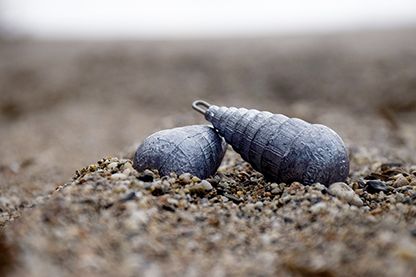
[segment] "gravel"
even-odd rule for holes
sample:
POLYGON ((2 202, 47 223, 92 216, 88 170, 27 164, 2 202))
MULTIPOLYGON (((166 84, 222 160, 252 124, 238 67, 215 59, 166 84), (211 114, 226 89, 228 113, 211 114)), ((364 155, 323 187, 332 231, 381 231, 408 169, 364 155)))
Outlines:
MULTIPOLYGON (((362 188, 362 181, 377 174, 387 184, 396 184, 402 175, 411 183, 416 181, 416 174, 407 167, 397 167, 386 170, 378 169, 344 183, 335 183, 327 188, 320 184, 305 186, 300 183, 280 184, 267 182, 235 153, 228 150, 225 161, 215 176, 205 180, 186 174, 160 177, 157 171, 136 172, 130 159, 106 158, 76 172, 73 180, 57 188, 47 200, 26 211, 17 224, 8 227, 8 236, 25 255, 18 262, 17 274, 42 274, 47 266, 49 273, 58 270, 63 275, 79 274, 96 276, 169 275, 177 276, 188 275, 311 275, 392 275, 411 276, 416 274, 416 242, 414 237, 416 210, 416 186, 395 187, 385 191, 368 191, 362 188)), ((366 181, 366 186, 377 181, 366 181)))

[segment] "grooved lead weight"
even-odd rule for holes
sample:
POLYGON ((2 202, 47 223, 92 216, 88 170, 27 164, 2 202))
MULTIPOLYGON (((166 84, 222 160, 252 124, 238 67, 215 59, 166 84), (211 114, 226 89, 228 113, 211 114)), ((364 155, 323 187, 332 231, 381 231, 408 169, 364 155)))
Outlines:
POLYGON ((189 173, 202 179, 204 179, 214 174, 218 168, 226 151, 226 143, 217 133, 212 127, 201 125, 194 125, 183 127, 159 131, 146 138, 143 143, 139 146, 136 152, 133 164, 134 168, 139 171, 147 169, 157 169, 162 176, 174 172, 179 175, 183 173, 189 173))
POLYGON ((273 114, 269 112, 242 108, 230 108, 211 105, 204 101, 198 100, 193 103, 193 108, 204 115, 205 117, 243 159, 251 164, 253 168, 262 173, 268 179, 272 181, 289 183, 294 181, 298 181, 305 184, 320 183, 326 185, 340 181, 345 181, 349 173, 349 163, 347 150, 341 138, 332 130, 324 125, 308 123, 300 119, 287 117, 281 114, 273 114))

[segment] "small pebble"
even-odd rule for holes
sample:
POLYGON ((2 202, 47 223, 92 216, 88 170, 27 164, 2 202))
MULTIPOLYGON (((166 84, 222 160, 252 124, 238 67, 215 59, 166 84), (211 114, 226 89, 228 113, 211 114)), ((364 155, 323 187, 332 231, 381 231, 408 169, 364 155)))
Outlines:
POLYGON ((136 193, 137 192, 131 192, 129 193, 123 197, 120 201, 122 202, 126 202, 137 198, 136 193))
POLYGON ((318 188, 316 189, 320 190, 321 190, 321 191, 326 189, 327 188, 323 185, 319 183, 316 183, 311 186, 318 188))
POLYGON ((131 162, 125 162, 121 168, 121 170, 132 169, 133 169, 132 164, 131 162))
POLYGON ((200 183, 201 186, 207 191, 209 191, 213 189, 213 188, 210 182, 206 181, 207 180, 202 180, 200 183))
POLYGON ((196 176, 193 176, 192 179, 192 181, 196 183, 201 181, 201 179, 196 176))
POLYGON ((127 176, 125 174, 121 173, 116 173, 111 175, 111 179, 116 180, 122 180, 127 178, 127 176))
POLYGON ((370 180, 366 182, 366 191, 370 193, 376 193, 381 191, 386 192, 388 191, 387 187, 384 182, 377 180, 370 180))
POLYGON ((274 194, 278 194, 282 191, 278 188, 276 188, 272 190, 271 193, 274 194))
POLYGON ((393 186, 397 188, 398 187, 400 187, 407 186, 409 183, 406 177, 404 177, 401 173, 393 184, 393 186))
POLYGON ((255 203, 255 207, 258 208, 262 208, 263 206, 263 202, 259 201, 255 203))
POLYGON ((363 202, 358 195, 356 195, 354 191, 346 184, 342 182, 338 182, 330 185, 328 189, 329 193, 330 193, 338 198, 338 199, 343 200, 349 203, 350 204, 358 206, 362 206, 363 202))
POLYGON ((191 183, 191 179, 192 175, 189 173, 184 173, 180 175, 179 178, 179 179, 182 183, 187 184, 191 183))
POLYGON ((118 164, 117 162, 111 162, 111 163, 107 165, 107 167, 108 169, 113 170, 117 168, 118 164))

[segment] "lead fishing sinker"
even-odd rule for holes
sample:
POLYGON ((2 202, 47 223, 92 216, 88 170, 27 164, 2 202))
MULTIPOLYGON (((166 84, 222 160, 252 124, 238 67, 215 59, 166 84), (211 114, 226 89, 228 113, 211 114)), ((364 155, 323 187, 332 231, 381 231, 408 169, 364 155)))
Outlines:
POLYGON ((179 175, 183 173, 189 173, 202 179, 204 179, 214 174, 218 168, 226 151, 226 143, 217 133, 212 127, 201 125, 193 125, 191 126, 182 127, 159 131, 146 138, 143 143, 139 146, 136 152, 133 165, 136 170, 141 171, 148 169, 157 169, 162 176, 167 175, 173 171, 179 175))
POLYGON ((332 130, 324 125, 308 123, 300 119, 287 117, 280 114, 273 114, 269 112, 242 108, 230 108, 211 105, 204 101, 198 100, 193 103, 193 108, 204 115, 205 117, 243 159, 248 162, 268 179, 272 181, 289 183, 293 181, 298 181, 305 184, 320 183, 326 185, 340 181, 345 181, 349 173, 349 163, 347 150, 341 138, 332 130))

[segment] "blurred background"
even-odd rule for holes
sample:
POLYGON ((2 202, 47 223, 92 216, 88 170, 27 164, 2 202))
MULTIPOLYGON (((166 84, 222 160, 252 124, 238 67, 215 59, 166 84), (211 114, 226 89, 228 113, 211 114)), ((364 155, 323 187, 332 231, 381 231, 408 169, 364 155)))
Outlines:
POLYGON ((79 0, 68 1, 58 0, 2 0, 3 21, 7 29, 13 33, 45 38, 62 39, 75 38, 80 39, 102 38, 162 39, 223 37, 271 35, 281 33, 353 30, 368 28, 391 28, 414 24, 416 20, 416 5, 414 1, 408 0, 390 1, 382 0, 346 1, 317 0, 313 2, 301 0, 287 1, 273 1, 269 0, 257 1, 239 1, 235 0, 225 1, 194 1, 188 0, 166 1, 162 0, 148 1, 121 0, 117 1, 79 0))
POLYGON ((360 149, 379 155, 380 162, 386 160, 415 161, 416 77, 416 2, 411 0, 273 1, 192 1, 74 0, 70 1, 46 0, 0 0, 0 193, 20 197, 39 195, 72 177, 74 171, 105 156, 130 153, 134 146, 151 133, 164 128, 204 122, 200 115, 191 110, 191 102, 196 99, 203 99, 219 105, 242 106, 279 113, 325 124, 336 130, 345 139, 351 153, 360 149))

